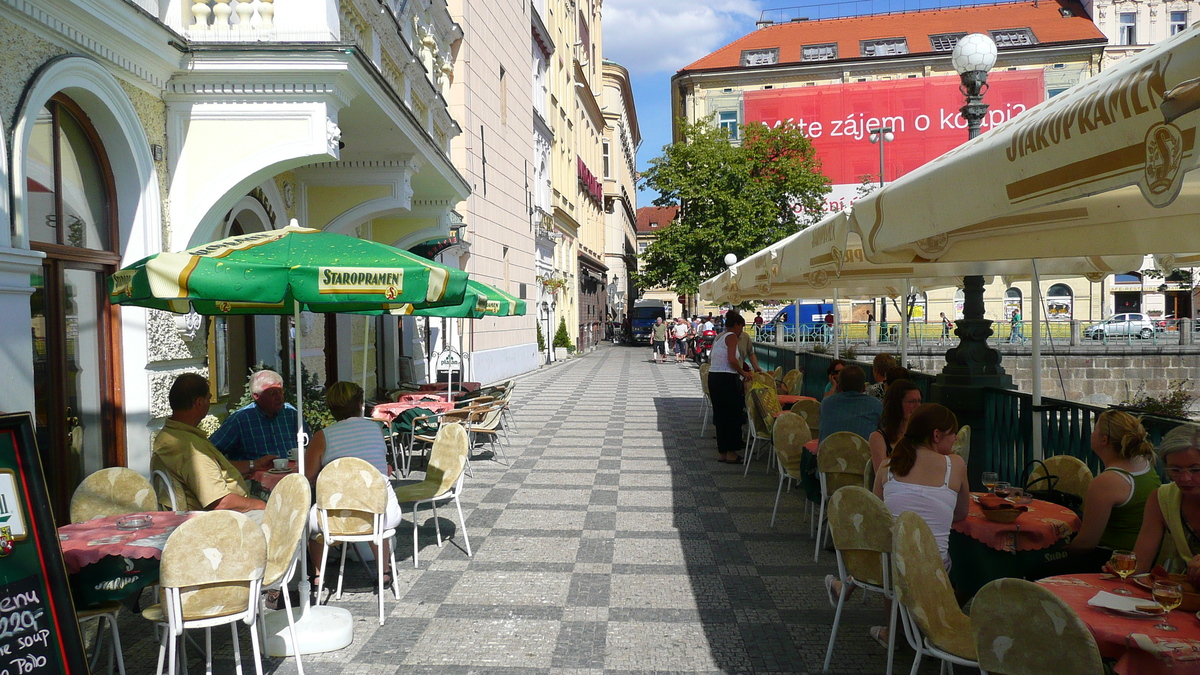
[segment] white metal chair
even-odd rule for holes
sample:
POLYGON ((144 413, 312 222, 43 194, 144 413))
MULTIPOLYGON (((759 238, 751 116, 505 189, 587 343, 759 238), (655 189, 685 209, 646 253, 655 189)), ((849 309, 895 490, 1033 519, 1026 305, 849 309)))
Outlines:
POLYGON ((417 511, 422 504, 427 504, 432 508, 439 549, 443 543, 436 508, 437 503, 453 500, 459 515, 467 556, 472 555, 464 517, 459 499, 464 481, 463 471, 469 452, 468 433, 462 425, 455 423, 448 423, 439 428, 431 453, 425 479, 418 483, 401 486, 396 489, 396 495, 402 509, 407 504, 412 506, 413 520, 413 566, 418 567, 418 530, 417 511))
MULTIPOLYGON (((305 477, 298 474, 289 474, 272 490, 263 515, 262 529, 266 542, 266 563, 262 585, 262 591, 279 591, 283 598, 293 653, 299 675, 304 673, 288 588, 297 570, 304 539, 304 525, 309 513, 311 498, 309 483, 305 477)), ((259 609, 259 629, 263 634, 263 646, 267 644, 263 622, 265 605, 259 609)), ((265 593, 259 596, 265 600, 265 593)))
POLYGON ((829 498, 840 488, 847 485, 856 485, 865 488, 869 486, 869 476, 872 465, 869 443, 860 436, 851 432, 837 432, 827 437, 819 444, 817 459, 821 493, 821 501, 818 512, 814 562, 819 561, 819 554, 827 534, 825 512, 829 498))
POLYGON ((1105 672, 1098 646, 1090 629, 1069 605, 1043 586, 1019 579, 1004 578, 993 581, 981 588, 972 601, 971 622, 981 672, 1008 675, 1040 675, 1045 672, 1060 675, 1088 675, 1105 672))
POLYGON ((785 412, 776 419, 773 429, 774 448, 780 469, 779 483, 770 526, 774 526, 779 503, 785 481, 801 481, 801 458, 805 444, 811 440, 810 432, 804 420, 794 413, 785 412))
POLYGON ((113 467, 99 470, 87 476, 74 491, 70 504, 70 516, 74 524, 98 518, 157 510, 154 490, 149 481, 136 471, 122 467, 113 467))
POLYGON ((97 626, 95 650, 89 663, 89 670, 94 673, 98 664, 101 651, 105 641, 104 623, 107 623, 110 646, 108 662, 108 672, 112 673, 114 660, 120 675, 125 675, 122 648, 119 633, 117 618, 121 606, 120 602, 110 602, 94 608, 76 609, 77 620, 80 625, 88 621, 97 621, 97 626))
MULTIPOLYGON (((847 486, 838 490, 829 500, 829 527, 833 537, 841 587, 822 672, 828 672, 844 605, 852 588, 857 587, 866 591, 879 593, 888 599, 894 599, 891 577, 891 562, 893 517, 882 501, 871 492, 859 486, 847 486)), ((887 675, 892 674, 898 602, 892 602, 889 620, 887 675)))
MULTIPOLYGON (((320 600, 325 583, 329 549, 339 542, 342 546, 338 584, 335 599, 341 599, 342 593, 347 545, 351 543, 374 543, 377 549, 376 561, 377 565, 380 626, 385 623, 384 600, 384 543, 395 536, 395 529, 385 529, 384 522, 388 501, 387 492, 391 488, 386 478, 371 464, 359 458, 343 457, 330 462, 321 471, 316 482, 316 501, 318 525, 323 541, 323 547, 317 596, 320 600)), ((394 546, 390 548, 390 562, 393 579, 397 577, 394 546)), ((392 585, 397 601, 399 597, 398 586, 392 585)))
POLYGON ((169 674, 174 675, 177 662, 177 643, 187 629, 204 628, 207 672, 212 673, 211 628, 220 625, 231 625, 236 673, 242 673, 237 627, 239 621, 249 625, 256 674, 262 674, 258 634, 254 626, 266 557, 266 542, 261 528, 242 513, 220 510, 199 514, 182 523, 169 537, 163 551, 160 569, 163 602, 143 610, 143 616, 166 630, 160 646, 157 673, 161 674, 169 652, 169 674))
POLYGON ((916 653, 911 674, 916 675, 924 655, 939 659, 952 671, 955 664, 978 668, 977 654, 970 620, 958 606, 936 542, 928 525, 915 512, 905 511, 897 518, 893 527, 891 572, 895 595, 900 607, 900 617, 907 641, 916 653))

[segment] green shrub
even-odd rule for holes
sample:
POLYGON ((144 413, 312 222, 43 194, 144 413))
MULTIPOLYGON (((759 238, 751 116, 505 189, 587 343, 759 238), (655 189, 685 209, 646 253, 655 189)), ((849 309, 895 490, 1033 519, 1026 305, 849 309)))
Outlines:
POLYGON ((546 348, 544 335, 543 334, 540 323, 536 323, 537 335, 537 347, 539 352, 544 352, 546 348))
POLYGON ((1157 397, 1146 394, 1143 386, 1138 392, 1123 403, 1122 407, 1145 414, 1188 418, 1191 404, 1196 400, 1196 396, 1190 392, 1187 385, 1189 381, 1187 378, 1169 382, 1167 394, 1157 397))
POLYGON ((560 322, 553 340, 553 346, 556 348, 565 348, 569 351, 574 349, 565 322, 565 317, 560 317, 560 322))

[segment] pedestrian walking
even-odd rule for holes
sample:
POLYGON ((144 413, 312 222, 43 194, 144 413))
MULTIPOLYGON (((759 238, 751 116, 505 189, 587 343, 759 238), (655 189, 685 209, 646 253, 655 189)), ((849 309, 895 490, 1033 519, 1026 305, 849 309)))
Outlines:
POLYGON ((668 332, 668 327, 661 316, 656 319, 655 323, 651 328, 651 337, 653 349, 653 360, 657 363, 661 363, 665 361, 666 353, 666 343, 668 332))
POLYGON ((1009 343, 1012 344, 1019 338, 1022 345, 1025 346, 1025 338, 1023 334, 1023 328, 1021 312, 1019 308, 1013 310, 1014 311, 1010 320, 1010 330, 1009 343))
POLYGON ((939 346, 949 339, 953 325, 951 321, 947 317, 944 312, 940 312, 940 316, 942 324, 942 333, 941 340, 939 340, 939 346))
POLYGON ((676 363, 684 363, 686 359, 687 345, 687 339, 690 332, 687 322, 686 322, 682 316, 676 318, 675 323, 672 329, 674 340, 674 350, 676 363))

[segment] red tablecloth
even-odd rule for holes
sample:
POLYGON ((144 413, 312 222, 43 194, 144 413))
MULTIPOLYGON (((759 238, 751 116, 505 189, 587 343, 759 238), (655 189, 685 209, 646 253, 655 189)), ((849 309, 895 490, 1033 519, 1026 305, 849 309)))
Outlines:
POLYGON ((985 518, 978 503, 972 500, 968 517, 954 524, 952 529, 975 539, 996 550, 1011 552, 1016 550, 1029 551, 1047 548, 1078 531, 1081 526, 1081 519, 1071 510, 1053 503, 1037 500, 1028 505, 1028 510, 1010 524, 993 522, 985 518))
POLYGON ((815 455, 818 453, 819 443, 818 439, 812 439, 804 445, 805 450, 807 450, 811 453, 815 455))
POLYGON ((177 526, 195 514, 190 512, 182 513, 162 511, 136 515, 148 515, 152 520, 151 526, 137 530, 123 530, 116 527, 117 520, 124 516, 113 516, 65 526, 58 528, 59 539, 68 573, 74 574, 84 567, 99 561, 106 556, 122 556, 128 558, 149 558, 160 559, 167 539, 177 526))
POLYGON ((268 491, 273 490, 285 476, 298 472, 298 465, 296 461, 289 461, 287 472, 277 472, 273 470, 264 469, 256 471, 250 476, 250 480, 257 482, 261 485, 268 491))
POLYGON ((407 410, 418 407, 427 409, 435 413, 447 412, 454 409, 454 404, 443 400, 421 400, 425 395, 406 395, 401 397, 400 401, 393 403, 385 403, 376 405, 372 412, 373 419, 389 422, 407 410))
POLYGON ((811 400, 815 401, 816 399, 811 397, 798 395, 778 395, 777 398, 781 406, 788 407, 802 400, 811 400))
MULTIPOLYGON (((1122 675, 1200 675, 1200 623, 1194 613, 1177 610, 1170 614, 1170 621, 1179 631, 1167 632, 1154 629, 1158 619, 1128 618, 1089 606, 1086 602, 1102 590, 1111 591, 1121 586, 1119 579, 1102 579, 1100 574, 1086 574, 1046 578, 1039 582, 1069 605, 1088 626, 1096 640, 1102 656, 1117 659, 1116 672, 1122 675)), ((1148 592, 1130 582, 1127 587, 1139 598, 1146 598, 1149 604, 1154 604, 1148 592)))

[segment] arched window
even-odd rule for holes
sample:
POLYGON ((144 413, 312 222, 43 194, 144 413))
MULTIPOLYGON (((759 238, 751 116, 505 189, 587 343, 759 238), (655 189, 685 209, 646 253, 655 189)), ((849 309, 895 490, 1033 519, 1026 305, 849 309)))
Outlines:
POLYGON ((1010 287, 1005 291, 1004 306, 1004 320, 1011 320, 1013 314, 1021 310, 1023 295, 1021 291, 1014 287, 1010 287))
POLYGON ((964 292, 961 288, 956 290, 954 298, 955 308, 955 320, 960 320, 964 318, 964 313, 965 296, 964 292))
POLYGON ((1049 287, 1046 298, 1048 312, 1047 319, 1053 321, 1071 321, 1073 314, 1073 291, 1067 284, 1057 283, 1049 287))
POLYGON ((46 254, 40 277, 34 277, 31 312, 34 343, 35 413, 38 441, 47 465, 55 468, 48 476, 53 504, 63 517, 71 494, 83 477, 104 467, 124 464, 122 402, 117 384, 118 343, 116 310, 107 301, 106 280, 118 267, 114 179, 100 138, 81 108, 61 93, 48 101, 35 118, 24 169, 27 183, 30 247, 46 254))

